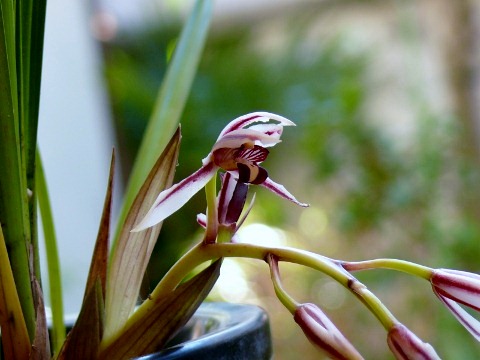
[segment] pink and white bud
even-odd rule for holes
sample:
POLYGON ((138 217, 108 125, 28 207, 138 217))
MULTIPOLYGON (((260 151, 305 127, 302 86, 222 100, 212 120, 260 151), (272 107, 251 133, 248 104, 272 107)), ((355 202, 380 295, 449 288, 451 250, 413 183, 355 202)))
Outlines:
POLYGON ((433 271, 430 281, 434 292, 437 296, 465 328, 480 342, 480 321, 475 318, 458 304, 462 304, 480 312, 480 276, 476 274, 461 271, 445 269, 438 269, 433 271))
POLYGON ((335 359, 364 359, 361 355, 330 320, 321 309, 315 305, 310 303, 298 305, 294 315, 294 319, 301 328, 311 343, 330 358, 335 359))
POLYGON ((439 269, 432 272, 431 282, 435 292, 450 299, 470 307, 480 312, 480 276, 472 273, 461 271, 445 269, 439 269))
POLYGON ((389 347, 397 360, 439 360, 440 358, 430 344, 424 342, 406 327, 402 324, 398 323, 391 328, 388 334, 387 341, 389 347))

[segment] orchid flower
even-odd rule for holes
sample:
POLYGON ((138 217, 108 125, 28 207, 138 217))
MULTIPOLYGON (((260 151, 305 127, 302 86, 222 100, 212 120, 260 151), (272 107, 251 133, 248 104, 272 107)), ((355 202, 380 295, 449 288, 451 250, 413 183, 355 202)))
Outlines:
POLYGON ((437 296, 445 305, 463 326, 480 342, 480 322, 458 304, 462 304, 480 312, 480 275, 467 272, 447 269, 435 269, 430 279, 432 286, 434 292, 437 296))
POLYGON ((266 159, 269 153, 267 148, 275 145, 280 142, 280 138, 284 126, 295 126, 293 122, 281 116, 266 112, 255 112, 237 118, 230 122, 221 132, 211 151, 203 161, 200 169, 173 186, 161 192, 151 208, 143 219, 132 231, 137 232, 150 227, 162 221, 182 207, 188 200, 208 183, 217 173, 221 169, 229 173, 241 183, 260 185, 268 189, 278 195, 303 207, 309 205, 301 203, 281 185, 276 183, 269 178, 266 170, 259 165, 266 159))
POLYGON ((396 359, 401 360, 438 360, 440 359, 431 345, 422 341, 417 336, 401 323, 396 323, 390 330, 388 333, 387 342, 389 347, 396 359))

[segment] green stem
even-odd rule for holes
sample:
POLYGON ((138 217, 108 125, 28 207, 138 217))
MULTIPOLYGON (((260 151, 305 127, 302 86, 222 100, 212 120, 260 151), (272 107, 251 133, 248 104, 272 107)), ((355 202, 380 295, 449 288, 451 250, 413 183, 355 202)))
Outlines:
POLYGON ((358 262, 342 262, 342 267, 348 271, 358 271, 375 269, 379 269, 379 268, 395 270, 399 271, 423 278, 429 280, 432 274, 433 269, 425 266, 403 260, 383 258, 384 259, 377 259, 358 262))
POLYGON ((205 187, 207 206, 207 227, 205 232, 204 241, 206 243, 214 243, 217 237, 218 231, 218 216, 216 192, 216 174, 207 184, 205 187))
POLYGON ((51 310, 52 308, 53 332, 52 340, 54 353, 59 351, 65 339, 66 334, 63 316, 63 306, 60 267, 58 251, 53 219, 46 181, 39 151, 37 150, 36 169, 38 200, 42 221, 45 243, 47 262, 49 283, 51 310))
POLYGON ((278 260, 271 254, 267 256, 267 260, 270 267, 271 278, 273 283, 274 289, 277 296, 280 301, 293 315, 300 304, 294 300, 284 289, 281 280, 278 264, 278 260))
MULTIPOLYGON (((200 243, 187 252, 167 273, 151 294, 150 299, 157 299, 174 290, 193 269, 205 262, 223 257, 240 257, 268 261, 268 256, 275 256, 278 260, 306 266, 324 273, 332 278, 357 296, 377 318, 388 331, 397 321, 388 309, 383 305, 379 299, 354 277, 342 268, 341 264, 330 259, 317 254, 302 250, 290 248, 273 248, 249 244, 233 243, 222 243, 208 244, 200 243)), ((137 309, 138 315, 149 310, 154 301, 146 301, 137 309)))

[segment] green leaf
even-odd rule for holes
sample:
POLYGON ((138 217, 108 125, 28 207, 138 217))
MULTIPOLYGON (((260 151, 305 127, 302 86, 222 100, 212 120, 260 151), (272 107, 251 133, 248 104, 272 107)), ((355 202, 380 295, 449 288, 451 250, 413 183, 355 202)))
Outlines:
POLYGON ((3 226, 5 240, 9 253, 12 270, 14 275, 18 293, 30 338, 33 339, 35 332, 35 314, 31 284, 29 253, 32 249, 31 244, 30 221, 28 209, 28 200, 25 170, 22 161, 22 149, 24 144, 21 142, 18 113, 17 83, 18 79, 16 59, 17 54, 15 44, 16 31, 15 26, 15 10, 13 1, 1 0, 0 5, 0 131, 0 174, 2 174, 0 181, 0 222, 3 226))
MULTIPOLYGON (((197 0, 193 9, 183 29, 172 59, 158 94, 156 102, 132 170, 125 194, 123 206, 119 217, 116 238, 118 238, 118 234, 130 206, 146 176, 178 125, 193 82, 205 43, 212 14, 213 0, 197 0)), ((117 246, 115 240, 113 246, 117 246)))
POLYGON ((37 177, 36 187, 44 234, 48 273, 52 315, 52 341, 54 352, 58 352, 65 338, 65 328, 63 314, 63 303, 60 264, 53 218, 43 166, 40 154, 38 151, 37 154, 36 179, 37 177))
POLYGON ((146 300, 149 304, 149 311, 137 311, 129 320, 119 336, 102 348, 100 354, 99 359, 126 359, 151 353, 162 348, 175 333, 185 325, 208 294, 218 278, 222 261, 221 258, 191 279, 180 285, 172 292, 165 296, 146 300))
POLYGON ((117 246, 113 251, 109 268, 109 275, 107 283, 106 306, 106 321, 105 338, 111 337, 116 331, 122 327, 132 312, 137 300, 142 280, 161 227, 161 223, 144 231, 138 232, 130 232, 133 227, 144 217, 161 191, 172 184, 178 157, 181 136, 179 128, 152 169, 131 207, 120 235, 117 246))

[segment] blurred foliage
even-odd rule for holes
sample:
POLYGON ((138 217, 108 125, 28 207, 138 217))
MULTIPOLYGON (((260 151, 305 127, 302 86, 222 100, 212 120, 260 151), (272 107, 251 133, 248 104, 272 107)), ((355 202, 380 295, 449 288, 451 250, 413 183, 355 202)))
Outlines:
MULTIPOLYGON (((198 168, 224 125, 235 117, 255 110, 266 110, 284 115, 297 123, 297 129, 285 129, 284 143, 275 150, 265 165, 274 180, 283 184, 301 200, 312 203, 312 213, 325 217, 311 220, 295 207, 259 189, 251 220, 283 229, 291 245, 302 247, 336 258, 358 260, 377 257, 397 257, 436 267, 448 267, 478 272, 480 226, 475 216, 480 204, 468 205, 464 200, 479 193, 479 170, 474 162, 457 150, 464 134, 456 118, 448 115, 439 118, 417 90, 408 94, 412 107, 415 127, 406 146, 399 145, 396 138, 368 118, 366 109, 372 84, 366 78, 375 50, 352 51, 348 45, 351 40, 340 34, 308 42, 310 29, 316 18, 297 14, 282 18, 281 46, 271 46, 260 33, 265 30, 265 23, 217 29, 209 40, 182 121, 183 137, 177 179, 185 177, 198 168)), ((106 72, 126 175, 150 112, 177 31, 175 22, 159 21, 160 27, 122 36, 117 42, 105 44, 106 72)), ((474 359, 479 347, 431 294, 428 284, 400 275, 384 272, 371 272, 358 275, 404 323, 448 358, 474 359)), ((350 295, 331 290, 333 285, 318 274, 288 267, 291 291, 302 301, 315 301, 325 306, 338 325, 368 358, 389 358, 385 334, 373 317, 350 295), (328 301, 327 294, 338 296, 338 303, 328 301)), ((269 289, 268 273, 249 263, 245 266, 256 280, 250 283, 258 297, 250 301, 264 305, 271 315, 277 358, 296 358, 301 347, 304 359, 316 359, 318 355, 307 344, 286 311, 277 303, 269 289)), ((203 194, 199 194, 183 209, 166 222, 156 249, 157 256, 149 271, 152 282, 156 281, 200 233, 194 217, 205 207, 203 194)), ((416 41, 410 31, 404 41, 416 41)), ((384 119, 387 128, 390 119, 384 119)))

